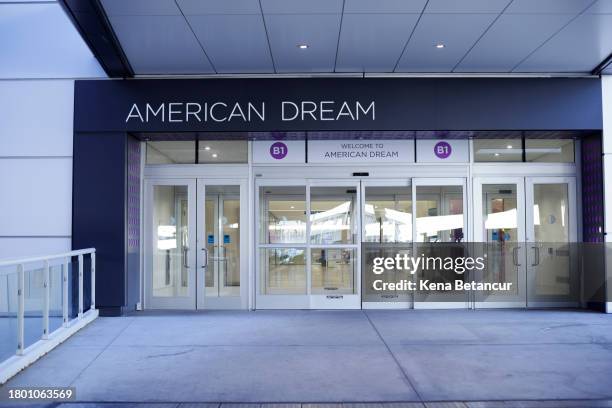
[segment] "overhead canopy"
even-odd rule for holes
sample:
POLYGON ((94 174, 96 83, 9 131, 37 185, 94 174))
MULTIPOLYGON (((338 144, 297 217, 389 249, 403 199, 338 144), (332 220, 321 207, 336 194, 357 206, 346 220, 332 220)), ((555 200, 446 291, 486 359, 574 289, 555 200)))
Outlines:
POLYGON ((100 48, 98 55, 117 76, 148 75, 255 73, 586 73, 602 71, 612 74, 612 68, 604 69, 612 48, 612 2, 605 0, 536 1, 532 0, 216 0, 101 0, 101 4, 86 0, 64 0, 68 10, 94 49, 100 48), (116 40, 116 49, 112 50, 100 38, 116 40), (118 59, 126 66, 123 75, 114 64, 118 59))

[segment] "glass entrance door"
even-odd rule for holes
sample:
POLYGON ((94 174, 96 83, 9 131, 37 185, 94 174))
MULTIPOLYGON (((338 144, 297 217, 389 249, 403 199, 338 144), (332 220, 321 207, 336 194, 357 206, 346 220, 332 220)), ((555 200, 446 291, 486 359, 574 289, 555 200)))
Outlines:
POLYGON ((246 186, 244 182, 237 181, 198 179, 198 217, 197 221, 198 251, 198 285, 198 308, 218 308, 222 309, 246 307, 246 292, 242 298, 241 282, 246 280, 247 269, 244 245, 247 239, 244 221, 247 217, 246 206, 242 204, 241 197, 246 197, 246 186))
POLYGON ((475 242, 482 243, 487 258, 485 271, 476 279, 486 282, 512 282, 512 290, 501 292, 475 292, 474 297, 476 307, 524 307, 577 306, 579 301, 579 278, 577 274, 572 244, 577 242, 575 177, 499 177, 495 178, 475 178, 474 185, 475 242))
MULTIPOLYGON (((394 257, 396 253, 412 256, 413 252, 413 216, 412 189, 410 180, 402 181, 393 180, 387 181, 377 181, 367 180, 362 182, 362 241, 364 245, 362 249, 363 264, 371 265, 374 257, 394 257)), ((378 276, 366 273, 362 278, 362 308, 411 308, 413 304, 413 294, 406 291, 392 290, 376 291, 373 286, 378 276)), ((393 270, 385 272, 385 280, 392 282, 399 282, 403 280, 414 280, 414 276, 406 271, 393 270)))
POLYGON ((483 282, 496 282, 503 283, 508 282, 512 284, 511 290, 503 292, 478 292, 474 294, 475 308, 526 307, 526 257, 525 200, 524 179, 520 177, 502 177, 500 178, 478 178, 474 180, 474 216, 475 224, 474 239, 476 246, 477 256, 485 256, 485 269, 481 272, 476 272, 475 280, 483 282))
POLYGON ((148 308, 170 308, 193 309, 196 305, 196 258, 194 249, 196 245, 194 225, 196 216, 195 209, 196 194, 195 189, 195 180, 173 180, 147 180, 145 184, 145 260, 146 302, 148 308))
POLYGON ((213 308, 231 309, 247 307, 247 294, 243 284, 248 278, 248 263, 246 251, 247 232, 243 226, 248 218, 248 212, 244 202, 246 195, 246 180, 235 180, 195 179, 151 179, 145 181, 145 263, 145 307, 151 309, 180 309, 213 308))
MULTIPOLYGON (((466 178, 414 178, 413 187, 415 222, 413 226, 415 245, 415 254, 424 259, 433 258, 443 259, 467 256, 465 242, 467 234, 466 187, 466 178)), ((415 293, 414 308, 469 308, 469 297, 462 291, 424 291, 420 290, 415 293)), ((448 283, 452 285, 455 280, 469 280, 468 274, 458 274, 453 270, 444 270, 440 264, 434 264, 430 267, 422 268, 417 272, 419 281, 427 280, 432 283, 448 283)))
POLYGON ((258 196, 257 203, 258 225, 257 244, 257 259, 256 308, 344 309, 360 307, 359 256, 360 252, 359 183, 354 181, 298 182, 270 182, 260 181, 257 185, 258 196))
POLYGON ((576 211, 576 192, 575 179, 571 177, 527 177, 526 182, 527 215, 526 219, 528 248, 526 262, 528 273, 527 290, 529 307, 578 307, 580 302, 580 279, 577 263, 578 259, 574 244, 577 240, 576 211))
POLYGON ((359 292, 359 281, 360 237, 359 184, 355 182, 321 182, 309 184, 309 206, 308 211, 309 217, 309 259, 311 307, 315 309, 354 308, 361 308, 361 302, 359 292))

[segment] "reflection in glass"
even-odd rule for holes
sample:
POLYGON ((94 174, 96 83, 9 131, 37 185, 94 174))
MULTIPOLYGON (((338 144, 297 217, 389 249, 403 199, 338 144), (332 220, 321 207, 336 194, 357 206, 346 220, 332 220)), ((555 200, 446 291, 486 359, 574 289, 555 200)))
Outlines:
POLYGON ((312 187, 311 192, 310 217, 311 226, 310 235, 310 242, 314 244, 351 244, 355 242, 354 211, 356 196, 356 189, 353 187, 312 187))
POLYGON ((260 260, 261 264, 260 268, 262 279, 261 290, 262 294, 306 294, 306 275, 305 250, 301 248, 265 248, 260 250, 260 260))
POLYGON ((513 282, 512 291, 503 294, 507 295, 517 294, 518 290, 518 269, 514 263, 518 263, 518 251, 519 247, 518 238, 517 184, 488 184, 482 186, 483 196, 483 212, 485 239, 485 250, 487 255, 484 282, 513 282))
POLYGON ((412 212, 411 187, 365 187, 365 201, 363 218, 364 226, 364 235, 363 240, 366 242, 389 243, 403 243, 412 241, 412 212))
POLYGON ((312 293, 317 294, 324 293, 337 294, 350 294, 355 293, 355 282, 354 278, 355 272, 355 249, 350 248, 334 249, 327 249, 323 248, 317 249, 312 248, 311 253, 312 287, 312 293))
POLYGON ((213 164, 218 163, 248 163, 248 140, 200 140, 199 143, 198 159, 199 163, 213 164))
POLYGON ((534 234, 535 246, 531 248, 533 259, 532 263, 537 268, 536 277, 536 295, 568 295, 570 291, 570 268, 571 270, 569 243, 569 221, 568 186, 565 182, 557 184, 534 184, 533 188, 534 198, 534 234))
POLYGON ((192 141, 150 141, 146 142, 146 164, 191 164, 195 163, 195 141, 191 140, 192 141))
POLYGON ((463 196, 463 190, 462 186, 416 186, 416 229, 417 233, 416 238, 417 242, 462 242, 464 237, 463 196))
POLYGON ((522 162, 522 139, 477 139, 479 138, 473 140, 473 156, 475 162, 522 162))
POLYGON ((224 186, 206 185, 205 214, 205 239, 209 258, 205 276, 207 296, 239 296, 240 278, 240 186, 224 186))
POLYGON ((188 224, 188 214, 187 186, 155 185, 153 193, 153 296, 160 297, 187 296, 188 292, 188 224))
POLYGON ((531 139, 527 138, 525 141, 526 162, 551 162, 574 163, 574 139, 531 139))
POLYGON ((260 194, 261 221, 260 226, 260 244, 266 244, 289 243, 305 243, 306 239, 306 193, 305 186, 299 187, 260 187, 260 194))

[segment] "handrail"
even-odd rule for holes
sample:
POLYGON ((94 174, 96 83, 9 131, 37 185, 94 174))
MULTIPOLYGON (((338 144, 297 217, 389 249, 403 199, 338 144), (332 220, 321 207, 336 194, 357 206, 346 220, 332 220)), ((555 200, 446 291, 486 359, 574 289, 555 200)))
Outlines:
POLYGON ((59 254, 55 254, 47 256, 41 256, 0 261, 0 267, 11 266, 21 264, 31 263, 44 261, 76 256, 83 255, 95 252, 95 248, 85 248, 87 249, 76 250, 64 253, 59 254))
POLYGON ((0 267, 16 266, 17 282, 16 290, 17 304, 16 318, 17 324, 16 342, 17 346, 16 355, 3 362, 0 360, 0 384, 48 351, 82 327, 97 317, 98 313, 95 307, 95 291, 96 251, 94 247, 57 254, 10 260, 0 262, 0 267), (43 274, 42 285, 43 294, 42 301, 42 333, 40 339, 31 346, 26 347, 25 340, 26 299, 26 270, 25 265, 42 261, 42 270, 43 274), (50 333, 49 321, 50 311, 51 261, 61 259, 61 275, 62 295, 61 304, 63 325, 54 332, 50 333), (72 257, 78 257, 78 270, 73 269, 73 273, 78 273, 78 282, 73 288, 78 294, 77 314, 75 318, 69 320, 69 304, 68 300, 69 278, 69 267, 72 257), (85 311, 84 304, 84 258, 88 254, 90 258, 91 290, 90 297, 91 301, 89 310, 85 311))

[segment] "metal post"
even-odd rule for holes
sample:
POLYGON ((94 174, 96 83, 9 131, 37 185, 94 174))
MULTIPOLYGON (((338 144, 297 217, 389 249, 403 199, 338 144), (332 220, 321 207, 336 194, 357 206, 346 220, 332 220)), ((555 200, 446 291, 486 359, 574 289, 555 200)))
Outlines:
POLYGON ((95 280, 96 256, 95 252, 92 252, 90 256, 91 256, 91 306, 91 310, 95 310, 95 280))
POLYGON ((82 318, 83 312, 83 271, 84 267, 83 262, 83 255, 81 254, 82 255, 78 255, 78 264, 79 262, 78 271, 78 318, 82 318))
POLYGON ((63 327, 68 327, 68 278, 69 262, 69 258, 66 258, 62 266, 62 305, 63 323, 63 327))
POLYGON ((43 330, 42 339, 48 339, 49 329, 49 321, 50 287, 50 272, 49 261, 45 259, 44 264, 43 275, 44 300, 43 298, 43 330))
POLYGON ((19 264, 17 267, 18 279, 18 304, 17 321, 18 325, 17 338, 17 355, 23 355, 25 347, 24 340, 25 334, 24 329, 25 307, 25 302, 24 298, 25 296, 24 289, 25 285, 24 270, 23 264, 19 264))

